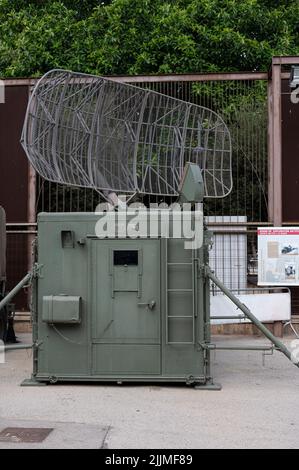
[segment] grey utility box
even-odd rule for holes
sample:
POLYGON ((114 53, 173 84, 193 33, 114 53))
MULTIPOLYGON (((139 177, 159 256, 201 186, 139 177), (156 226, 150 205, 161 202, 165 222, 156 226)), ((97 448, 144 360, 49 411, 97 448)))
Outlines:
POLYGON ((96 223, 107 214, 72 213, 44 214, 38 216, 38 263, 42 266, 40 275, 36 280, 37 305, 35 311, 34 338, 40 346, 34 350, 36 356, 34 376, 37 381, 141 381, 156 382, 179 381, 191 384, 207 385, 211 383, 209 352, 201 347, 202 343, 209 342, 209 279, 203 275, 203 266, 207 263, 209 238, 206 230, 202 247, 194 249, 186 248, 184 238, 161 237, 161 224, 156 237, 124 238, 98 238, 95 234, 96 223))
POLYGON ((81 298, 78 296, 62 295, 56 296, 50 295, 52 296, 44 296, 43 299, 42 316, 42 320, 47 323, 65 323, 67 324, 80 323, 80 314, 81 298))

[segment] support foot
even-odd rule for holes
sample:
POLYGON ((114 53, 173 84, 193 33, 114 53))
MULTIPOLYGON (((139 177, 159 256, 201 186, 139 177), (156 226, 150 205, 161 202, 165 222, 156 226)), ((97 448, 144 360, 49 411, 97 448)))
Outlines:
POLYGON ((208 382, 204 384, 196 384, 194 387, 194 389, 199 390, 205 390, 216 391, 220 391, 222 388, 221 384, 209 382, 208 382))
POLYGON ((46 386, 47 384, 48 383, 42 382, 40 382, 35 379, 33 375, 31 378, 23 380, 20 385, 23 386, 46 386))

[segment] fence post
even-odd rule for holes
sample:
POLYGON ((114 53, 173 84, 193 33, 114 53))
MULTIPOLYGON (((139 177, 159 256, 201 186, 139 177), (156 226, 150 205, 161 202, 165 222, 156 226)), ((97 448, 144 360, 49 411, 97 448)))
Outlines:
POLYGON ((269 122, 269 126, 272 125, 272 129, 270 129, 270 137, 272 134, 272 142, 269 149, 270 153, 269 156, 271 173, 270 174, 270 184, 269 182, 270 192, 269 196, 272 198, 271 204, 269 200, 269 207, 273 210, 272 215, 270 212, 270 219, 274 226, 282 226, 282 140, 281 117, 281 64, 272 62, 272 88, 271 86, 272 93, 271 108, 272 116, 269 122))

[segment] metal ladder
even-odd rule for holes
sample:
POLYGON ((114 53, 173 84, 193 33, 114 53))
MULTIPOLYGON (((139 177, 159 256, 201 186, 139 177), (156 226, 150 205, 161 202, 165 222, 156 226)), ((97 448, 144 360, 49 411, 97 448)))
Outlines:
POLYGON ((166 304, 166 344, 170 345, 193 344, 195 343, 195 319, 197 315, 197 258, 194 257, 194 252, 192 251, 192 262, 168 262, 168 243, 166 239, 165 248, 166 265, 165 276, 166 304), (175 267, 178 266, 191 266, 192 284, 191 288, 182 288, 184 289, 176 288, 171 288, 169 285, 169 267, 175 267), (172 315, 169 309, 169 295, 183 294, 185 293, 192 294, 192 314, 188 315, 172 315), (180 320, 178 319, 184 320, 188 319, 192 320, 192 338, 188 341, 172 341, 169 334, 170 326, 171 321, 180 320))

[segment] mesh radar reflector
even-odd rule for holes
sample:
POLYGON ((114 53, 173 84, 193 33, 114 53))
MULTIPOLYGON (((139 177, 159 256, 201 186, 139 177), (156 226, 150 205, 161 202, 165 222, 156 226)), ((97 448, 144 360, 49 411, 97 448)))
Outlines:
POLYGON ((231 158, 231 142, 229 130, 219 115, 209 109, 146 89, 119 82, 106 78, 63 70, 51 70, 40 79, 32 92, 25 120, 22 136, 22 144, 31 163, 37 172, 44 178, 50 181, 94 189, 104 192, 177 196, 186 163, 194 163, 201 169, 205 198, 225 197, 231 191, 232 185, 231 158))

